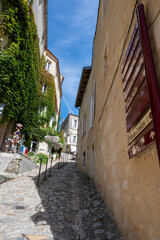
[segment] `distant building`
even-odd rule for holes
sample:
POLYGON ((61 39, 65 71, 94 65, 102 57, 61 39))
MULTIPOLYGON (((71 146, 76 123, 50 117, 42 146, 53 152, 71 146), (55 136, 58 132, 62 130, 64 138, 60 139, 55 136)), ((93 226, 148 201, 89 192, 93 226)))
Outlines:
POLYGON ((72 153, 75 153, 76 155, 77 151, 77 147, 78 135, 78 121, 79 117, 77 115, 71 114, 70 111, 66 119, 62 122, 61 127, 61 129, 65 131, 66 137, 66 146, 68 145, 70 149, 71 154, 72 153))

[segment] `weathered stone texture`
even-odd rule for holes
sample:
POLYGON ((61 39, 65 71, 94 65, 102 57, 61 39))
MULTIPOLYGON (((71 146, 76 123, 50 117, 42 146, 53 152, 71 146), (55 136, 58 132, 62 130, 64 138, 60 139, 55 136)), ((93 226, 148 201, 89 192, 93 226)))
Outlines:
MULTIPOLYGON (((80 112, 80 118, 78 163, 78 167, 88 173, 94 179, 99 191, 113 215, 125 239, 129 240, 136 239, 142 239, 147 240, 160 239, 160 217, 159 219, 160 211, 159 205, 160 195, 160 176, 159 161, 157 153, 156 144, 153 143, 143 151, 130 160, 128 157, 128 146, 126 124, 125 103, 122 88, 121 66, 136 22, 136 13, 134 16, 128 36, 127 34, 131 20, 134 7, 136 1, 131 0, 129 1, 124 0, 114 1, 107 1, 106 9, 103 9, 103 1, 100 2, 99 13, 94 43, 92 69, 82 102, 80 112), (96 112, 92 128, 89 128, 89 119, 90 99, 93 92, 93 84, 96 80, 96 112), (87 125, 86 126, 86 133, 82 138, 81 131, 81 123, 83 116, 86 116, 87 125), (87 151, 86 158, 86 165, 82 167, 82 154, 87 151), (94 145, 94 161, 92 158, 92 149, 94 145), (94 171, 90 172, 94 165, 94 171), (120 60, 121 52, 123 57, 120 60), (123 46, 124 50, 122 54, 123 46)), ((139 2, 144 4, 146 15, 147 24, 149 32, 157 76, 160 79, 160 4, 159 0, 143 0, 139 2)))

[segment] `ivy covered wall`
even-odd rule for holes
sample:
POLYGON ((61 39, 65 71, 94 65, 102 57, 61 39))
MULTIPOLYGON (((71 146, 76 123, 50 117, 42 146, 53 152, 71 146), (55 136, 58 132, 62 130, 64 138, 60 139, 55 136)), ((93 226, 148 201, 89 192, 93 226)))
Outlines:
POLYGON ((37 30, 31 6, 29 6, 26 0, 6 0, 2 2, 1 10, 0 29, 1 36, 0 59, 0 103, 4 103, 9 104, 5 107, 1 123, 6 123, 10 120, 19 121, 23 126, 23 131, 26 137, 26 145, 29 145, 32 129, 38 122, 38 117, 39 101, 38 92, 40 80, 40 60, 38 39, 37 30), (5 47, 2 47, 3 41, 6 35, 7 37, 7 43, 5 47))
MULTIPOLYGON (((56 92, 55 85, 54 76, 47 71, 45 70, 46 60, 45 62, 45 57, 46 56, 42 55, 40 67, 41 71, 40 72, 40 86, 39 90, 40 102, 40 111, 44 111, 43 110, 46 106, 46 111, 44 115, 41 117, 41 121, 43 121, 42 117, 43 119, 44 117, 44 123, 46 123, 46 126, 49 127, 49 123, 52 116, 56 116, 55 115, 56 108, 55 110, 56 102, 56 92), (44 92, 42 91, 44 84, 46 88, 46 91, 44 92)), ((55 122, 54 124, 56 124, 55 122)), ((52 127, 54 127, 53 125, 52 127)))
POLYGON ((45 57, 43 54, 41 60, 40 58, 38 37, 37 33, 37 29, 34 16, 31 5, 32 5, 32 0, 29 7, 27 0, 3 0, 0 7, 1 12, 0 13, 0 103, 7 104, 4 109, 0 124, 7 124, 10 120, 16 122, 23 124, 23 133, 25 136, 25 145, 29 147, 32 138, 39 140, 44 140, 45 135, 50 135, 54 134, 54 126, 57 122, 54 122, 52 128, 49 127, 50 120, 52 116, 55 116, 56 106, 56 94, 54 77, 45 70, 45 57), (46 87, 46 92, 42 93, 42 88, 45 83, 46 87), (46 109, 45 114, 39 114, 45 107, 46 109))
POLYGON ((56 106, 56 92, 55 85, 54 76, 47 71, 45 69, 46 62, 45 57, 43 54, 40 61, 40 75, 39 94, 39 120, 37 125, 33 128, 32 133, 35 140, 38 140, 43 141, 46 135, 54 135, 56 134, 54 130, 54 128, 56 124, 56 119, 53 123, 51 127, 50 126, 50 121, 52 116, 55 116, 56 106), (44 89, 44 85, 45 87, 45 91, 43 91, 44 89))

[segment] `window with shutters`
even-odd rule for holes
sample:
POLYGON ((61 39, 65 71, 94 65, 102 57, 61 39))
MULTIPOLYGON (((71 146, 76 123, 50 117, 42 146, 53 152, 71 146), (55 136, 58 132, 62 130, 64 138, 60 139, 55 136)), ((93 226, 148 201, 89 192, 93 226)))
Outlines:
POLYGON ((82 156, 82 166, 84 167, 86 164, 86 156, 85 151, 82 156))
POLYGON ((86 132, 86 117, 83 117, 82 120, 82 137, 86 132))
POLYGON ((46 63, 46 70, 49 71, 51 63, 48 61, 46 63))
POLYGON ((94 80, 93 89, 93 95, 91 96, 90 105, 90 129, 92 127, 94 118, 95 116, 95 112, 96 108, 95 110, 96 104, 96 83, 94 80))
POLYGON ((93 121, 93 96, 91 96, 90 103, 90 129, 92 127, 93 121))
POLYGON ((42 91, 42 93, 46 93, 47 85, 45 84, 43 84, 42 91))
POLYGON ((73 119, 73 127, 76 128, 77 128, 77 120, 73 119))
POLYGON ((76 137, 77 136, 73 135, 72 140, 73 143, 76 143, 76 137))
POLYGON ((91 155, 90 168, 90 174, 93 175, 94 173, 94 157, 95 159, 94 152, 94 146, 93 144, 91 151, 91 155))
POLYGON ((103 0, 103 19, 105 16, 105 14, 108 0, 103 0))

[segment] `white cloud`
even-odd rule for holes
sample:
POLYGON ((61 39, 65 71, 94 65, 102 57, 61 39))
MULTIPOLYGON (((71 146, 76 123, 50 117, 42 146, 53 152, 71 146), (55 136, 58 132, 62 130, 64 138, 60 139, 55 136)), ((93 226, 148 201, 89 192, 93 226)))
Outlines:
POLYGON ((65 97, 64 98, 64 95, 62 99, 65 104, 70 112, 73 114, 75 114, 75 113, 72 108, 69 104, 65 97))
POLYGON ((78 86, 80 79, 81 71, 81 69, 82 71, 81 66, 77 66, 73 64, 71 65, 67 65, 67 64, 63 66, 63 75, 65 76, 65 80, 64 80, 62 88, 63 88, 63 92, 65 95, 66 96, 73 98, 75 98, 77 93, 78 86))
MULTIPOLYGON (((65 47, 70 46, 73 44, 79 43, 81 41, 87 41, 89 37, 90 38, 94 38, 95 24, 97 19, 98 5, 98 1, 100 0, 92 0, 92 4, 89 0, 82 0, 76 2, 76 7, 74 3, 74 8, 69 10, 69 12, 65 13, 65 18, 61 11, 57 18, 58 21, 60 19, 61 21, 66 27, 65 31, 60 33, 61 37, 58 44, 64 48, 65 47)), ((62 6, 62 10, 63 12, 63 4, 62 6)))
POLYGON ((98 0, 92 0, 92 4, 90 0, 81 0, 79 6, 78 4, 77 8, 75 12, 75 15, 73 17, 73 24, 77 25, 78 26, 82 26, 80 25, 86 26, 86 28, 90 29, 91 25, 93 25, 93 22, 95 22, 96 15, 98 11, 98 0))

